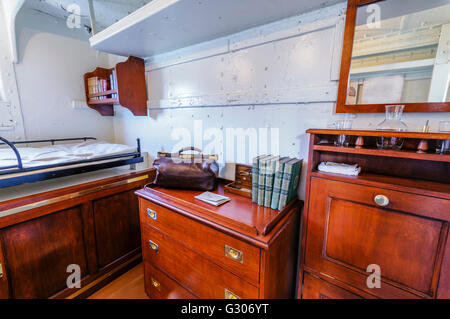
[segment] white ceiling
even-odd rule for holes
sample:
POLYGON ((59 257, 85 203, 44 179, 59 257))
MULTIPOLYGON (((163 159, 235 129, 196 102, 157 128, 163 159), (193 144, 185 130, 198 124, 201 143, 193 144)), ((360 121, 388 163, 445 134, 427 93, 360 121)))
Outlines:
MULTIPOLYGON (((151 1, 152 0, 94 0, 94 9, 96 17, 97 27, 98 31, 102 30, 118 21, 151 1)), ((88 0, 26 0, 25 6, 27 7, 59 18, 66 19, 70 13, 67 11, 67 7, 71 4, 79 4, 81 11, 81 20, 84 25, 90 26, 89 7, 88 0)))

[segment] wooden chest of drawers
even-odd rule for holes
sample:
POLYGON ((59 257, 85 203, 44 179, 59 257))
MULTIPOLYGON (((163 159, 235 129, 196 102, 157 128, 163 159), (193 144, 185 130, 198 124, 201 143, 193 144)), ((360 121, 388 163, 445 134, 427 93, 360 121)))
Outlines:
MULTIPOLYGON (((281 212, 252 204, 250 199, 237 195, 226 193, 232 200, 218 208, 195 199, 201 192, 181 190, 173 190, 154 187, 136 191, 139 197, 140 215, 146 292, 152 298, 200 298, 204 299, 241 298, 293 298, 295 293, 298 243, 298 214, 302 203, 296 200, 291 203, 281 212)), ((223 193, 223 186, 219 185, 218 193, 223 193)))
MULTIPOLYGON (((302 249, 298 297, 306 298, 450 298, 450 182, 449 168, 450 156, 427 153, 417 153, 413 150, 421 140, 413 138, 415 133, 406 133, 403 151, 373 149, 374 140, 363 134, 383 134, 374 132, 346 132, 347 135, 360 134, 364 137, 366 148, 338 147, 327 144, 335 135, 341 132, 312 130, 308 171, 307 200, 303 223, 302 249), (320 172, 316 170, 318 164, 325 161, 355 163, 362 167, 362 173, 356 177, 320 172), (377 268, 380 276, 371 276, 377 268), (379 278, 379 286, 373 285, 379 278)), ((429 137, 424 133, 423 139, 429 137)))

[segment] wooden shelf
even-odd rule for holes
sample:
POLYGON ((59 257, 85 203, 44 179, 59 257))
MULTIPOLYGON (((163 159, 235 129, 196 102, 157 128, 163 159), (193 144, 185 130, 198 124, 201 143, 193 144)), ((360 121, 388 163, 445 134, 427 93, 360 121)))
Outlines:
POLYGON ((404 150, 404 151, 387 150, 370 148, 362 148, 358 149, 354 147, 340 147, 332 145, 314 145, 313 149, 317 151, 322 151, 343 153, 358 154, 368 155, 375 156, 380 156, 400 158, 416 159, 421 160, 425 160, 443 162, 450 162, 450 155, 436 154, 430 153, 420 154, 416 152, 404 150))
POLYGON ((323 129, 309 129, 305 132, 311 134, 336 135, 363 136, 379 137, 395 137, 421 139, 436 139, 443 140, 450 139, 450 133, 424 132, 392 132, 388 131, 366 130, 345 130, 323 129))
POLYGON ((118 99, 116 98, 110 98, 106 99, 94 100, 90 100, 89 99, 88 104, 95 105, 111 105, 118 104, 118 99))
POLYGON ((313 0, 280 0, 276 1, 270 0, 210 0, 206 1, 188 0, 154 0, 105 29, 90 38, 90 43, 93 48, 100 51, 124 56, 133 55, 138 57, 145 58, 218 38, 272 22, 321 8, 323 3, 334 4, 340 1, 334 0, 317 1, 313 0))
MULTIPOLYGON (((310 147, 311 155, 309 159, 311 171, 317 170, 318 165, 322 162, 330 162, 356 164, 362 168, 360 176, 354 177, 336 174, 341 179, 362 181, 366 183, 373 182, 400 185, 412 188, 426 189, 437 192, 439 190, 449 191, 450 177, 448 173, 450 165, 450 154, 436 154, 435 151, 439 140, 445 140, 450 139, 449 133, 395 132, 352 130, 336 130, 312 129, 306 132, 311 133, 310 147), (401 150, 383 149, 377 149, 378 137, 399 137, 403 139, 401 150), (333 145, 338 135, 346 135, 350 146, 342 147, 333 145)), ((315 171, 315 175, 323 173, 315 171)))
POLYGON ((96 110, 103 116, 114 116, 114 105, 120 105, 128 109, 136 116, 147 116, 147 99, 145 75, 145 67, 144 60, 130 56, 128 60, 117 64, 115 68, 108 69, 104 68, 97 68, 92 72, 86 73, 84 76, 85 91, 87 103, 89 107, 96 110), (88 79, 92 77, 97 77, 103 79, 109 79, 114 69, 116 74, 117 89, 91 94, 88 91, 88 79), (117 93, 118 97, 98 100, 92 99, 93 97, 106 96, 117 93))
POLYGON ((89 93, 88 98, 98 97, 101 96, 105 96, 113 94, 119 92, 116 90, 109 90, 107 91, 100 92, 98 93, 90 94, 89 93))

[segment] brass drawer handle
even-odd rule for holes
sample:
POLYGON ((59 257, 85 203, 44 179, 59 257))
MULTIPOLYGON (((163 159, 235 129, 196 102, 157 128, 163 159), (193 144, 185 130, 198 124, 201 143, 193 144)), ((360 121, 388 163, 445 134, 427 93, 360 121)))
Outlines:
POLYGON ((150 240, 149 239, 149 244, 150 248, 156 252, 160 251, 159 250, 159 248, 158 244, 157 244, 154 242, 150 240))
POLYGON ((374 198, 374 202, 378 205, 382 207, 389 205, 389 201, 390 202, 388 197, 384 195, 376 195, 374 198))
POLYGON ((153 287, 157 289, 159 291, 161 291, 161 284, 156 280, 152 277, 151 278, 151 282, 153 287))
POLYGON ((157 212, 153 210, 152 210, 149 208, 147 208, 147 216, 152 219, 156 221, 157 219, 157 212))
POLYGON ((225 299, 241 299, 240 297, 232 292, 225 288, 224 291, 224 295, 225 299))
POLYGON ((225 245, 225 256, 238 262, 243 263, 243 252, 242 252, 227 245, 225 245))
POLYGON ((3 270, 1 262, 0 264, 0 278, 4 277, 3 276, 3 270))

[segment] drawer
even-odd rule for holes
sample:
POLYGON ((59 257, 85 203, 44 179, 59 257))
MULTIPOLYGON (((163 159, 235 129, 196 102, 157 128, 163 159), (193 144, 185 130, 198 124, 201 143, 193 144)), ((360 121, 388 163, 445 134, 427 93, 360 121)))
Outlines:
POLYGON ((313 276, 307 273, 304 273, 304 278, 302 292, 302 299, 361 299, 363 298, 351 292, 313 276))
POLYGON ((144 268, 145 288, 148 296, 152 299, 196 299, 196 297, 162 272, 156 268, 149 264, 144 262, 144 268))
POLYGON ((202 299, 223 299, 228 292, 230 292, 229 296, 235 296, 239 298, 252 299, 258 298, 259 294, 258 288, 250 284, 243 279, 231 273, 183 245, 183 244, 158 230, 150 226, 144 224, 142 227, 142 238, 143 260, 147 262, 161 270, 202 299))
POLYGON ((446 211, 448 216, 449 201, 379 188, 371 187, 350 183, 334 181, 318 178, 312 178, 307 226, 308 232, 306 242, 305 266, 348 284, 354 287, 380 297, 393 298, 435 297, 437 286, 436 274, 441 272, 443 254, 448 233, 447 220, 432 218, 446 211), (377 268, 380 272, 381 280, 379 288, 367 283, 368 278, 377 268), (379 193, 389 198, 389 204, 383 207, 375 203, 373 199, 379 193))
POLYGON ((142 224, 148 224, 158 229, 182 242, 186 246, 205 255, 216 263, 218 263, 254 284, 259 284, 260 254, 260 249, 201 223, 170 210, 140 198, 140 216, 142 224))

